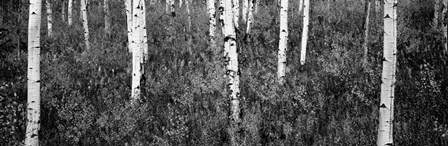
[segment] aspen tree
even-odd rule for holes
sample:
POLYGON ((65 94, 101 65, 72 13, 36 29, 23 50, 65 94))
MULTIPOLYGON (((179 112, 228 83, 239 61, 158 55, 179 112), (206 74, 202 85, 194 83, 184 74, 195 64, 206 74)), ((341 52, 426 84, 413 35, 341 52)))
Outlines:
POLYGON ((219 0, 219 8, 218 6, 219 14, 219 23, 221 27, 222 32, 224 35, 224 27, 223 29, 224 23, 224 1, 226 0, 219 0))
POLYGON ((439 10, 440 10, 439 8, 440 0, 435 0, 434 9, 434 16, 433 21, 435 29, 436 28, 438 28, 439 20, 438 22, 439 18, 439 10))
POLYGON ((71 26, 73 23, 73 0, 69 0, 68 5, 68 24, 71 26))
POLYGON ((179 0, 179 8, 181 8, 183 3, 183 0, 179 0))
POLYGON ((394 120, 393 116, 394 110, 394 93, 395 83, 396 63, 397 27, 397 9, 396 11, 397 4, 397 0, 389 0, 385 1, 384 8, 384 37, 383 41, 384 49, 384 56, 382 73, 381 96, 380 101, 378 134, 377 145, 380 146, 393 145, 393 124, 394 120))
POLYGON ((47 20, 47 33, 48 37, 52 37, 53 36, 52 25, 52 12, 50 0, 46 0, 46 4, 47 20))
POLYGON ((368 43, 370 24, 370 18, 371 4, 371 0, 366 0, 366 14, 365 23, 364 38, 363 47, 364 51, 363 60, 364 65, 366 66, 368 62, 368 43))
POLYGON ((310 14, 309 16, 310 6, 310 0, 304 0, 304 12, 303 23, 303 27, 301 43, 301 54, 300 61, 301 65, 303 65, 305 64, 306 54, 307 43, 308 37, 309 22, 310 14))
POLYGON ((304 0, 299 0, 299 14, 301 14, 302 13, 304 0))
POLYGON ((209 17, 209 42, 210 46, 215 47, 215 35, 216 25, 216 21, 215 12, 216 14, 215 5, 215 0, 208 0, 207 2, 209 17))
POLYGON ((249 0, 249 8, 247 16, 246 31, 246 35, 250 36, 249 33, 250 35, 251 26, 254 18, 253 15, 254 8, 255 2, 257 0, 249 0))
POLYGON ((240 96, 239 79, 238 56, 236 40, 236 35, 234 23, 235 14, 235 10, 232 6, 232 2, 229 0, 224 2, 224 34, 225 32, 224 44, 225 50, 229 51, 224 55, 227 65, 226 70, 226 76, 229 77, 228 88, 227 92, 230 100, 230 127, 229 132, 231 144, 233 146, 239 145, 238 142, 238 137, 237 132, 240 128, 241 120, 239 117, 240 113, 239 100, 240 96))
POLYGON ((190 10, 191 0, 186 0, 186 4, 184 5, 186 5, 187 15, 187 24, 188 22, 187 30, 189 34, 187 37, 188 45, 187 49, 190 54, 192 54, 192 43, 193 45, 192 38, 192 27, 191 14, 190 10))
POLYGON ((246 23, 248 15, 249 1, 247 0, 242 0, 242 4, 243 2, 242 7, 242 17, 243 23, 246 23))
POLYGON ((136 103, 140 98, 141 91, 141 87, 140 82, 142 78, 143 74, 143 70, 144 52, 147 47, 145 35, 146 33, 145 10, 145 5, 144 1, 140 0, 133 0, 133 4, 132 11, 133 12, 132 25, 133 28, 131 44, 130 46, 132 50, 132 84, 131 95, 132 103, 136 103))
POLYGON ((81 4, 82 16, 84 32, 84 36, 86 48, 88 50, 90 49, 89 36, 88 20, 87 11, 87 0, 81 0, 81 4))
POLYGON ((447 12, 448 6, 448 0, 443 0, 442 18, 442 20, 443 34, 445 39, 444 43, 444 47, 445 51, 448 51, 448 47, 447 43, 448 39, 448 35, 447 32, 448 34, 447 28, 448 28, 447 26, 448 22, 446 21, 448 21, 447 17, 448 17, 447 13, 448 11, 447 12))
POLYGON ((132 43, 132 35, 133 29, 132 24, 133 20, 132 22, 133 15, 132 17, 133 12, 132 14, 132 9, 133 5, 132 4, 132 0, 125 0, 126 13, 127 19, 127 26, 128 42, 128 51, 131 52, 132 52, 131 41, 132 43))
POLYGON ((288 39, 288 0, 281 0, 280 9, 280 35, 279 33, 280 38, 279 43, 278 62, 278 67, 277 71, 278 81, 280 85, 283 85, 285 81, 286 65, 286 55, 288 39))
POLYGON ((111 31, 110 30, 110 17, 109 4, 109 0, 105 0, 102 2, 104 2, 103 6, 105 15, 104 16, 104 20, 105 24, 104 29, 106 34, 109 35, 111 31))
POLYGON ((234 25, 236 29, 239 29, 239 23, 240 11, 239 0, 231 0, 233 3, 234 17, 233 22, 234 20, 234 25))
POLYGON ((166 12, 169 12, 169 7, 170 9, 169 5, 170 1, 169 3, 170 0, 165 0, 165 8, 166 12))
POLYGON ((175 15, 175 7, 174 0, 169 0, 170 7, 171 13, 174 18, 175 15))
POLYGON ((66 0, 64 0, 62 1, 62 5, 61 10, 62 8, 61 13, 61 18, 64 23, 66 20, 66 11, 65 13, 66 9, 65 10, 66 6, 65 8, 66 2, 66 0))
POLYGON ((30 0, 29 11, 28 37, 28 55, 27 88, 27 121, 25 139, 25 146, 39 146, 39 135, 38 131, 40 130, 40 36, 41 18, 41 14, 42 0, 30 0))

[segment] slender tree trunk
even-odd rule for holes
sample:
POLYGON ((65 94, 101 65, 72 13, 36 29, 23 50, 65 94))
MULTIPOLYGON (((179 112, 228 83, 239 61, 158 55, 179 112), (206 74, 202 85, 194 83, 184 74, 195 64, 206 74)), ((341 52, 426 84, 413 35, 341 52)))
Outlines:
POLYGON ((170 7, 171 9, 170 8, 172 16, 174 19, 175 15, 175 7, 174 0, 169 0, 170 7))
POLYGON ((382 6, 381 3, 382 3, 381 0, 374 0, 375 2, 375 10, 376 12, 380 12, 381 6, 382 6))
POLYGON ((278 58, 278 67, 277 71, 278 81, 280 85, 283 85, 285 81, 286 65, 286 56, 288 40, 288 0, 281 0, 280 11, 280 34, 278 58))
POLYGON ((169 3, 170 0, 165 0, 165 6, 166 12, 169 12, 169 7, 170 9, 169 5, 170 1, 169 3))
POLYGON ((209 42, 210 46, 212 46, 211 48, 215 49, 215 36, 216 24, 216 20, 215 13, 216 15, 215 4, 215 0, 208 0, 207 3, 209 15, 209 42))
POLYGON ((435 29, 436 28, 440 28, 438 27, 439 25, 439 10, 440 0, 435 0, 434 9, 434 16, 433 21, 435 29))
POLYGON ((50 0, 46 0, 46 4, 47 20, 47 35, 48 37, 52 37, 53 36, 52 25, 52 12, 50 0))
POLYGON ((304 0, 299 0, 299 15, 303 15, 300 13, 302 13, 304 2, 304 0))
POLYGON ((379 114, 378 138, 377 145, 380 146, 393 145, 393 127, 394 99, 395 78, 396 68, 396 60, 397 30, 397 9, 396 11, 397 0, 391 0, 385 1, 384 8, 384 44, 384 55, 382 75, 381 94, 379 114))
POLYGON ((84 30, 85 44, 87 50, 89 50, 90 49, 89 36, 88 19, 87 10, 87 0, 81 0, 81 3, 82 17, 84 30))
POLYGON ((111 28, 110 24, 111 26, 110 19, 109 3, 109 0, 104 0, 104 2, 103 6, 105 15, 104 16, 105 28, 104 28, 106 35, 110 35, 111 31, 110 28, 111 30, 110 26, 111 28))
POLYGON ((246 34, 248 37, 246 38, 249 38, 250 34, 251 26, 254 18, 253 15, 254 8, 255 2, 257 0, 249 0, 249 8, 247 16, 246 30, 246 34))
POLYGON ((247 0, 242 0, 242 4, 243 2, 242 7, 242 17, 243 23, 246 23, 248 15, 249 1, 247 0))
POLYGON ((138 0, 133 0, 133 5, 132 10, 133 14, 132 23, 133 30, 131 45, 130 44, 132 51, 132 63, 133 67, 132 74, 132 91, 131 95, 132 103, 136 103, 140 99, 141 93, 141 85, 140 83, 142 79, 143 73, 143 61, 145 60, 144 53, 145 48, 147 48, 146 40, 145 36, 146 32, 145 11, 145 5, 144 1, 138 0))
POLYGON ((239 0, 230 0, 233 1, 234 18, 234 24, 236 29, 239 29, 239 24, 240 10, 241 12, 239 4, 239 0))
POLYGON ((133 4, 132 5, 132 0, 125 0, 126 13, 127 19, 127 26, 128 42, 128 51, 131 52, 132 52, 132 46, 131 48, 132 40, 132 36, 133 32, 132 21, 133 23, 132 18, 133 18, 132 14, 133 14, 132 10, 133 4))
POLYGON ((366 14, 365 23, 364 40, 363 45, 364 53, 363 60, 364 66, 367 66, 368 62, 368 50, 369 38, 370 20, 371 1, 372 0, 366 0, 366 14))
POLYGON ((181 8, 183 3, 183 0, 179 0, 179 8, 181 8))
POLYGON ((69 0, 68 5, 68 23, 70 27, 73 23, 73 0, 69 0))
POLYGON ((224 42, 224 46, 228 52, 224 57, 226 58, 227 65, 227 77, 229 77, 228 88, 227 92, 229 96, 230 102, 230 125, 229 132, 231 145, 234 146, 240 145, 239 135, 237 131, 241 131, 240 130, 241 119, 239 117, 240 113, 239 100, 240 96, 239 81, 238 54, 237 50, 236 37, 235 26, 234 22, 235 16, 235 10, 232 6, 232 2, 229 0, 224 2, 224 29, 225 35, 224 42))
POLYGON ((260 0, 255 0, 254 5, 254 12, 253 13, 257 14, 259 10, 259 5, 260 1, 259 3, 260 0))
MULTIPOLYGON (((21 34, 20 36, 21 26, 20 28, 22 16, 21 14, 22 10, 21 11, 22 3, 21 1, 18 5, 19 5, 18 10, 17 8, 18 15, 16 21, 16 26, 17 26, 15 31, 17 36, 17 46, 16 51, 17 49, 17 55, 18 59, 20 59, 21 53, 21 34)), ((40 23, 39 24, 40 26, 40 23)))
POLYGON ((219 20, 218 20, 221 27, 221 28, 223 35, 225 35, 224 32, 224 1, 226 0, 219 0, 219 8, 218 6, 219 14, 219 20))
POLYGON ((27 121, 25 143, 26 146, 39 146, 39 135, 38 131, 40 130, 40 72, 40 34, 41 18, 41 14, 42 0, 30 0, 29 10, 28 45, 28 77, 27 85, 28 83, 27 102, 27 121))
POLYGON ((61 18, 64 23, 66 20, 66 8, 65 10, 66 6, 65 7, 66 3, 66 0, 64 0, 62 1, 62 5, 61 10, 62 8, 61 13, 61 18))
POLYGON ((187 27, 188 34, 189 34, 187 39, 188 43, 187 51, 191 54, 192 54, 192 44, 193 46, 192 37, 192 27, 191 14, 190 10, 191 0, 186 0, 187 17, 188 29, 187 27))
POLYGON ((310 8, 310 0, 304 0, 304 10, 303 27, 302 35, 301 46, 301 56, 300 61, 301 65, 303 65, 305 64, 306 54, 307 43, 308 37, 309 22, 310 14, 309 16, 310 8))
POLYGON ((444 43, 444 47, 445 51, 448 51, 448 47, 447 43, 448 39, 448 33, 447 29, 448 19, 447 11, 448 7, 448 0, 443 0, 443 4, 442 17, 443 32, 445 40, 444 43))

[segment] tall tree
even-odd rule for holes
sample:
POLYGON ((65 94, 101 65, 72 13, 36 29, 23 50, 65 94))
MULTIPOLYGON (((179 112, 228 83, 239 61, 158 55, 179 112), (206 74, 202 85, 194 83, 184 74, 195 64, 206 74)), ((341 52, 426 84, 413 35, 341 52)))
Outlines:
POLYGON ((248 15, 249 1, 247 0, 242 0, 242 17, 243 23, 246 23, 248 15))
POLYGON ((104 29, 106 34, 109 35, 111 31, 110 28, 111 30, 110 26, 111 28, 110 24, 111 26, 110 19, 110 15, 109 4, 109 0, 104 0, 103 3, 104 1, 103 7, 105 15, 104 16, 104 20, 105 24, 104 29))
POLYGON ((383 43, 384 47, 382 77, 380 106, 379 111, 379 117, 378 136, 377 145, 380 146, 393 145, 393 124, 394 120, 393 116, 394 110, 394 95, 396 66, 397 28, 397 12, 396 8, 397 4, 397 0, 389 0, 385 1, 384 8, 384 36, 383 43))
POLYGON ((448 34, 447 27, 448 29, 447 23, 448 25, 448 18, 447 20, 448 14, 447 16, 448 9, 447 11, 448 7, 448 0, 443 0, 442 18, 442 20, 443 32, 445 40, 444 43, 444 47, 445 51, 448 51, 448 44, 447 46, 448 38, 448 34))
POLYGON ((73 23, 73 0, 69 0, 68 5, 68 24, 71 26, 73 23))
POLYGON ((300 61, 301 65, 304 65, 305 63, 306 56, 306 52, 308 37, 309 22, 310 16, 310 12, 309 14, 310 8, 310 0, 304 0, 304 12, 303 23, 303 27, 301 43, 301 54, 300 61))
POLYGON ((301 15, 303 8, 304 3, 303 5, 304 1, 304 0, 299 0, 299 15, 301 15))
POLYGON ((142 77, 144 73, 143 63, 146 59, 146 55, 148 47, 147 44, 146 31, 145 8, 145 2, 141 0, 133 0, 132 15, 133 16, 132 21, 132 28, 133 26, 131 45, 130 45, 132 52, 132 83, 131 96, 133 103, 137 102, 140 98, 141 94, 141 83, 142 77))
POLYGON ((215 46, 215 36, 216 24, 216 20, 215 13, 216 15, 215 4, 215 0, 208 0, 207 2, 209 17, 209 43, 212 48, 216 47, 215 46))
POLYGON ((371 4, 371 0, 366 0, 366 12, 364 30, 364 38, 363 47, 364 51, 363 60, 364 66, 366 66, 368 62, 368 43, 369 39, 370 20, 371 4))
POLYGON ((48 37, 52 37, 53 36, 52 23, 52 12, 50 0, 46 0, 46 5, 47 21, 47 35, 48 37))
POLYGON ((40 36, 41 20, 41 16, 42 0, 30 0, 29 11, 28 37, 28 60, 27 83, 28 87, 27 92, 27 121, 25 143, 26 146, 39 146, 39 135, 38 131, 40 130, 40 84, 40 36))
POLYGON ((132 35, 133 29, 132 24, 133 20, 132 22, 133 15, 132 17, 133 12, 132 14, 132 9, 133 5, 132 4, 132 0, 125 0, 125 5, 127 20, 127 26, 128 42, 128 51, 130 52, 133 50, 131 49, 132 35))
POLYGON ((227 92, 230 100, 230 127, 229 132, 231 144, 233 146, 241 145, 239 143, 239 136, 237 131, 240 131, 240 125, 242 121, 239 117, 240 113, 240 109, 239 104, 240 104, 239 97, 240 99, 239 79, 238 56, 236 40, 236 36, 234 20, 235 16, 235 10, 232 6, 232 1, 226 0, 224 3, 224 34, 225 32, 224 44, 225 50, 229 51, 224 55, 227 64, 227 68, 226 75, 229 79, 227 92))
POLYGON ((440 7, 439 9, 440 1, 441 0, 435 0, 434 9, 434 14, 433 23, 435 28, 438 28, 439 24, 439 13, 440 7))
POLYGON ((61 10, 62 8, 61 13, 61 17, 63 18, 61 18, 64 23, 66 20, 66 8, 65 10, 66 6, 65 7, 66 3, 66 0, 62 0, 62 5, 61 10))
POLYGON ((84 32, 84 38, 86 49, 88 50, 90 49, 89 34, 88 22, 87 9, 87 0, 81 0, 81 4, 82 16, 84 32))
POLYGON ((192 44, 193 46, 192 37, 192 25, 191 14, 190 10, 191 4, 192 1, 190 0, 186 0, 186 4, 184 5, 186 5, 187 15, 187 22, 188 24, 187 29, 188 33, 187 38, 188 43, 187 50, 191 55, 192 53, 192 44))
POLYGON ((241 12, 240 7, 239 0, 231 0, 233 3, 234 17, 233 21, 234 19, 234 24, 236 29, 239 29, 239 24, 240 10, 241 12))
MULTIPOLYGON (((255 2, 257 0, 249 0, 249 7, 247 15, 246 31, 246 35, 249 36, 250 36, 250 32, 253 19, 254 19, 253 14, 255 2)), ((249 38, 248 36, 247 38, 249 38)))
POLYGON ((280 38, 279 43, 278 62, 278 66, 277 73, 278 81, 280 85, 284 84, 285 80, 286 66, 286 55, 288 39, 288 0, 281 0, 280 11, 280 35, 279 33, 280 38))

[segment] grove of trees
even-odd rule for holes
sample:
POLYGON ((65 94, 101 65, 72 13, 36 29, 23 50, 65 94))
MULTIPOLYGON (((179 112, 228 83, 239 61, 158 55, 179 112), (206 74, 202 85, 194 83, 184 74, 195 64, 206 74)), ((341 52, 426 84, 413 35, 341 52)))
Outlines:
POLYGON ((448 145, 448 85, 448 24, 448 0, 425 1, 421 0, 343 0, 136 0, 4 0, 0 5, 0 145, 218 145, 399 145, 448 145))

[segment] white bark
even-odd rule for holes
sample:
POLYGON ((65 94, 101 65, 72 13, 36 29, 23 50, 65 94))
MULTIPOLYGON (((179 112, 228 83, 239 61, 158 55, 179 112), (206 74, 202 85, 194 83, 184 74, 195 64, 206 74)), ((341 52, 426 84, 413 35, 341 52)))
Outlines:
POLYGON ((141 89, 140 81, 141 81, 144 71, 143 67, 143 63, 146 59, 147 51, 148 48, 147 43, 146 32, 145 5, 144 1, 137 0, 133 0, 133 4, 132 11, 133 12, 132 25, 133 28, 131 44, 130 46, 132 50, 132 63, 133 67, 132 74, 132 81, 131 98, 134 104, 140 99, 141 89))
POLYGON ((379 114, 378 139, 377 144, 378 146, 393 145, 393 121, 394 97, 395 79, 396 65, 397 25, 397 9, 396 11, 397 0, 391 0, 385 1, 384 8, 384 37, 383 41, 384 45, 384 55, 382 75, 381 94, 379 114))
POLYGON ((169 3, 170 0, 165 0, 165 6, 166 12, 169 12, 169 7, 170 9, 169 5, 170 1, 169 3))
POLYGON ((280 30, 279 39, 280 37, 279 43, 278 62, 278 66, 277 73, 278 81, 280 85, 284 84, 285 79, 285 75, 286 71, 285 72, 286 66, 286 55, 288 39, 288 0, 281 0, 280 15, 280 30))
POLYGON ((257 0, 249 0, 249 7, 247 15, 246 31, 246 35, 249 35, 250 33, 252 23, 254 18, 253 15, 254 8, 255 2, 257 0))
POLYGON ((242 0, 242 19, 243 23, 246 23, 248 15, 249 1, 250 0, 242 0))
POLYGON ((68 24, 71 26, 73 23, 73 0, 69 0, 68 5, 68 24))
POLYGON ((364 50, 363 61, 364 65, 367 65, 368 61, 368 43, 370 24, 370 16, 371 4, 371 0, 367 0, 367 6, 365 22, 364 39, 363 46, 364 50))
POLYGON ((227 77, 229 77, 228 88, 227 92, 229 96, 230 100, 230 123, 231 127, 229 131, 232 146, 238 145, 238 140, 237 132, 240 127, 238 126, 241 121, 239 117, 240 112, 239 103, 240 94, 239 85, 239 75, 238 60, 238 56, 236 40, 235 26, 234 22, 235 14, 235 10, 232 6, 232 4, 230 0, 224 2, 224 34, 225 32, 224 44, 225 50, 228 50, 224 57, 227 58, 224 60, 228 61, 226 66, 227 70, 227 77))
POLYGON ((226 0, 219 0, 219 8, 218 6, 219 14, 219 21, 223 35, 225 35, 224 32, 224 27, 223 29, 224 23, 224 1, 226 0))
POLYGON ((447 23, 447 18, 448 0, 443 0, 443 3, 442 18, 443 34, 445 39, 444 44, 444 48, 446 52, 448 49, 447 40, 448 42, 448 36, 447 25, 448 21, 447 23))
POLYGON ((209 17, 209 42, 210 46, 215 47, 215 35, 216 25, 216 21, 215 12, 216 14, 215 5, 215 0, 208 0, 207 2, 209 17))
POLYGON ((188 42, 187 50, 191 55, 192 53, 192 43, 193 45, 192 38, 192 25, 191 14, 190 10, 191 0, 186 0, 186 4, 187 16, 187 20, 188 26, 187 30, 189 34, 188 35, 187 42, 188 40, 187 44, 188 42))
POLYGON ((303 65, 305 64, 306 54, 307 45, 308 35, 309 22, 310 14, 309 16, 310 6, 310 0, 304 0, 304 9, 303 26, 302 36, 301 45, 301 56, 300 61, 301 65, 303 65))
POLYGON ((239 29, 239 23, 240 11, 239 0, 230 0, 233 1, 233 7, 234 13, 233 11, 234 15, 234 25, 236 29, 239 29))
POLYGON ((30 0, 29 11, 28 39, 28 61, 27 82, 28 86, 27 93, 27 119, 25 143, 26 146, 39 146, 38 132, 40 128, 40 81, 40 36, 41 18, 41 14, 42 0, 30 0))
POLYGON ((48 37, 52 37, 53 36, 52 23, 52 12, 50 0, 46 0, 46 5, 47 21, 47 33, 48 37))
POLYGON ((303 9, 304 1, 305 0, 299 0, 299 15, 301 15, 303 9))
POLYGON ((133 5, 132 4, 132 0, 125 0, 126 13, 127 19, 127 26, 128 42, 128 51, 131 52, 132 52, 132 48, 131 46, 133 30, 132 24, 133 20, 132 22, 133 15, 132 17, 133 12, 132 14, 132 9, 133 5))
POLYGON ((104 29, 106 34, 110 34, 111 31, 110 28, 111 30, 110 25, 110 14, 109 7, 109 3, 108 1, 110 0, 104 0, 104 2, 103 6, 105 15, 104 16, 104 20, 105 24, 104 29))
POLYGON ((84 38, 86 49, 88 50, 90 49, 89 36, 88 20, 87 11, 87 0, 81 0, 81 4, 82 16, 84 32, 84 38))
POLYGON ((66 6, 65 8, 66 2, 66 0, 63 0, 62 5, 61 9, 62 7, 61 13, 61 17, 63 22, 67 21, 66 20, 66 11, 65 13, 66 9, 65 10, 66 6))
POLYGON ((183 3, 183 0, 179 0, 179 8, 181 8, 183 3))
POLYGON ((439 20, 438 22, 439 18, 439 8, 440 0, 435 0, 434 9, 434 16, 433 21, 435 29, 436 28, 438 28, 439 20))

